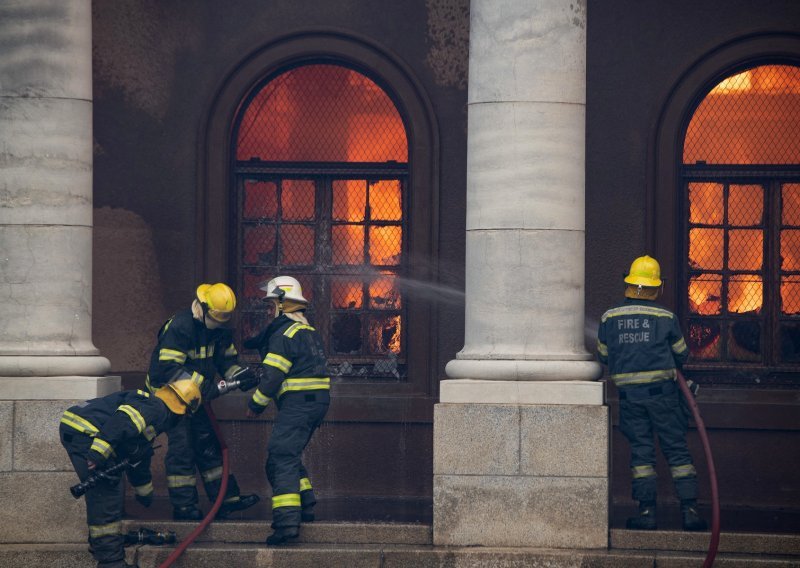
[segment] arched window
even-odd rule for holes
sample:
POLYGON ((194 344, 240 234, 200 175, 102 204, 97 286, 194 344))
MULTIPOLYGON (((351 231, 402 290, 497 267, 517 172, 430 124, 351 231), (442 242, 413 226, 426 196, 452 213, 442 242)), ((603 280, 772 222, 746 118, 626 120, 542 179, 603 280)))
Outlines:
POLYGON ((391 95, 373 78, 353 68, 327 63, 303 64, 274 73, 253 90, 238 111, 233 136, 236 197, 236 246, 232 259, 242 297, 242 335, 248 338, 267 323, 259 283, 278 274, 297 277, 311 303, 308 315, 325 340, 333 375, 352 378, 401 379, 406 376, 406 301, 399 285, 408 268, 407 242, 409 149, 405 123, 391 95))
POLYGON ((757 379, 774 376, 800 368, 800 67, 782 64, 754 66, 728 75, 708 91, 688 118, 684 140, 681 172, 683 192, 683 283, 685 292, 679 300, 686 324, 693 364, 700 370, 736 369, 737 373, 757 379))

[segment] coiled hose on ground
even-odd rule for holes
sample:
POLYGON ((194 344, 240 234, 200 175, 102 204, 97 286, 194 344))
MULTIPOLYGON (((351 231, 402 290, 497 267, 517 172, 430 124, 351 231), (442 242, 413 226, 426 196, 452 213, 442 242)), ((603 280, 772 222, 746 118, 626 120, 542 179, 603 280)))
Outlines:
POLYGON ((711 538, 706 557, 702 566, 704 568, 712 568, 716 556, 720 535, 720 515, 718 489, 716 473, 712 454, 706 430, 695 399, 682 373, 678 370, 677 374, 678 384, 685 398, 694 418, 702 443, 708 468, 711 491, 712 509, 711 538))

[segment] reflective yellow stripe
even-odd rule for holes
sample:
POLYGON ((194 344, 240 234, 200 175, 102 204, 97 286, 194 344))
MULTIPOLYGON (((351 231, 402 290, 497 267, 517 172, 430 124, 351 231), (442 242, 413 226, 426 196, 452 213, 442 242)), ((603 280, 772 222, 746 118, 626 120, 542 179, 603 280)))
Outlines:
POLYGON ((136 494, 142 496, 146 496, 154 492, 154 487, 151 481, 147 483, 139 486, 134 486, 133 488, 136 494))
POLYGON ((218 466, 205 471, 201 472, 202 477, 205 482, 209 482, 221 479, 223 470, 222 466, 218 466))
POLYGON ((268 353, 263 360, 263 364, 269 365, 274 367, 280 370, 285 373, 288 373, 292 366, 292 363, 287 359, 278 354, 274 353, 268 353))
POLYGON ((131 420, 136 427, 138 432, 142 433, 147 426, 147 425, 143 417, 139 411, 129 405, 120 405, 117 410, 122 412, 128 415, 131 420))
POLYGON ((196 485, 196 475, 171 475, 167 477, 167 484, 168 488, 177 488, 196 485))
POLYGON ((187 358, 187 354, 173 349, 162 348, 159 352, 159 361, 174 361, 180 364, 184 364, 187 358))
POLYGON ((232 357, 238 355, 238 353, 234 345, 232 343, 226 350, 224 354, 225 357, 232 357))
POLYGON ((664 370, 658 370, 629 373, 616 374, 610 376, 616 385, 621 386, 650 383, 675 378, 675 369, 668 369, 664 370))
POLYGON ((309 479, 304 477, 300 479, 300 490, 301 492, 305 491, 310 490, 313 488, 309 479))
POLYGON ((301 507, 301 499, 299 493, 291 493, 289 494, 285 494, 272 497, 272 508, 274 509, 282 507, 301 507))
POLYGON ((90 538, 97 538, 106 536, 122 534, 122 528, 121 521, 117 521, 103 525, 89 525, 89 534, 90 538))
POLYGON ((99 438, 95 437, 90 448, 91 451, 95 451, 103 456, 107 458, 113 453, 113 449, 109 443, 99 438))
POLYGON ((671 346, 673 353, 679 354, 687 350, 687 346, 683 337, 680 339, 671 346))
POLYGON ((191 376, 191 380, 196 384, 199 386, 201 386, 204 380, 204 376, 201 374, 197 372, 193 372, 191 376))
POLYGON ((636 479, 651 477, 656 477, 656 472, 653 466, 649 465, 644 465, 640 466, 635 466, 631 468, 633 478, 636 479))
POLYGON ((280 389, 277 395, 279 397, 286 392, 316 390, 330 390, 330 377, 325 377, 323 378, 292 378, 284 380, 280 389))
POLYGON ((604 313, 600 320, 604 322, 611 317, 631 315, 648 315, 658 317, 666 317, 671 318, 675 316, 670 311, 660 308, 648 306, 634 305, 629 306, 623 306, 611 309, 604 313))
POLYGON ((692 477, 696 476, 696 471, 695 467, 691 464, 686 464, 684 465, 674 466, 670 468, 672 477, 675 478, 692 477))
POLYGON ((228 504, 238 502, 241 500, 240 496, 236 495, 238 496, 227 497, 229 498, 224 499, 223 503, 228 504))
POLYGON ((228 379, 238 372, 243 368, 238 365, 233 365, 227 369, 224 374, 224 378, 228 379))
POLYGON ((64 411, 60 422, 81 432, 92 436, 99 431, 91 422, 69 411, 64 411))
POLYGON ((147 425, 143 432, 144 437, 149 441, 152 441, 157 435, 157 433, 155 429, 152 425, 147 425))
POLYGON ((304 324, 298 323, 293 323, 283 334, 288 337, 293 338, 295 334, 299 331, 304 329, 312 331, 316 330, 312 326, 304 324))
MULTIPOLYGON (((149 392, 146 392, 139 389, 138 390, 137 388, 136 393, 146 398, 149 398, 150 394, 149 392)), ((148 383, 149 381, 149 376, 148 374, 147 381, 148 383)))
POLYGON ((253 395, 252 399, 257 405, 266 407, 270 403, 270 398, 263 394, 260 390, 256 389, 253 395))
POLYGON ((598 339, 597 342, 597 351, 603 356, 608 356, 608 349, 607 345, 603 343, 598 339))
POLYGON ((189 351, 188 355, 190 359, 203 359, 212 358, 214 354, 215 349, 213 343, 212 345, 206 346, 201 347, 199 351, 194 351, 196 350, 189 351))
POLYGON ((151 385, 149 374, 147 374, 146 377, 145 385, 148 390, 152 393, 154 393, 156 389, 151 385))

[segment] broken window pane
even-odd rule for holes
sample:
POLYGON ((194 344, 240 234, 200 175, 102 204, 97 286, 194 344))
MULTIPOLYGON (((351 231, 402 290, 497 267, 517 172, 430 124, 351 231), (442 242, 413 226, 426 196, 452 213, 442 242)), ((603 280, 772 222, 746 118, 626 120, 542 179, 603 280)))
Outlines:
POLYGON ((763 233, 759 230, 729 230, 729 251, 728 268, 732 270, 761 270, 763 261, 763 233))
POLYGON ((716 360, 720 358, 721 351, 720 332, 720 324, 716 322, 710 322, 698 321, 689 323, 688 334, 686 340, 689 347, 692 359, 701 360, 716 360))
POLYGON ((723 222, 723 185, 718 183, 689 183, 690 223, 695 224, 711 224, 718 225, 723 222))
POLYGON ((728 223, 732 225, 743 226, 749 226, 758 225, 762 224, 764 198, 762 185, 736 185, 732 184, 729 188, 728 215, 728 223))
POLYGON ((780 332, 780 344, 781 358, 783 362, 800 362, 800 323, 794 322, 781 323, 780 332))
POLYGON ((363 285, 362 281, 358 279, 338 278, 333 278, 331 282, 331 295, 332 307, 339 309, 361 309, 363 305, 363 285))
POLYGON ((760 322, 754 321, 735 321, 730 324, 728 342, 728 355, 731 360, 742 361, 759 361, 761 358, 761 337, 760 322))
POLYGON ((282 184, 281 203, 281 217, 285 220, 313 220, 315 215, 315 186, 313 180, 283 180, 282 184))
POLYGON ((336 180, 332 182, 333 192, 333 219, 338 221, 359 222, 363 222, 365 218, 366 197, 367 185, 366 180, 336 180))
POLYGON ((390 353, 399 354, 401 349, 401 321, 399 315, 387 315, 385 316, 371 316, 369 322, 369 349, 370 353, 377 355, 390 353))
POLYGON ((380 277, 372 281, 369 286, 370 308, 377 309, 399 309, 401 306, 400 295, 396 287, 396 281, 394 277, 380 277))
POLYGON ((361 346, 362 342, 361 337, 361 317, 353 313, 339 313, 333 315, 331 319, 331 343, 334 353, 341 354, 359 354, 361 350, 361 346))
POLYGON ((689 259, 690 267, 694 269, 713 270, 721 270, 723 267, 723 229, 700 229, 696 228, 689 231, 690 244, 689 245, 689 259))
POLYGON ((337 225, 332 227, 332 256, 333 264, 342 265, 351 265, 362 264, 364 260, 364 227, 360 225, 337 225))
POLYGON ((250 220, 274 220, 277 214, 277 187, 275 182, 254 180, 245 180, 244 185, 244 205, 243 218, 250 220))
POLYGON ((250 264, 271 265, 275 264, 275 244, 276 230, 274 226, 264 225, 256 226, 244 226, 243 258, 244 264, 250 264))
POLYGON ((705 274, 692 277, 689 284, 689 312, 705 315, 717 315, 721 313, 721 302, 722 276, 717 274, 705 274))

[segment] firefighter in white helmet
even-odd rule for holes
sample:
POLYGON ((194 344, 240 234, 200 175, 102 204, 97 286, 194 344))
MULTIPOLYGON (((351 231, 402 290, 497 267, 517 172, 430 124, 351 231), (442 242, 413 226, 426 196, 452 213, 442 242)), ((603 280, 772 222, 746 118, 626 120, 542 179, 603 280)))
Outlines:
POLYGON ((130 565, 125 562, 122 526, 124 491, 121 474, 104 473, 127 458, 127 476, 134 490, 136 500, 147 507, 153 500, 153 487, 150 466, 153 440, 160 433, 174 426, 184 415, 197 409, 201 402, 201 392, 197 385, 188 378, 167 385, 155 391, 155 397, 142 390, 118 392, 70 407, 62 416, 60 426, 60 439, 80 480, 84 482, 93 475, 99 480, 85 492, 90 551, 101 568, 122 568, 130 565))
POLYGON ((322 339, 305 317, 308 302, 298 281, 291 276, 280 276, 267 282, 261 287, 275 312, 275 319, 257 336, 245 342, 245 347, 258 349, 262 361, 259 385, 248 405, 247 416, 253 418, 264 411, 272 399, 279 410, 268 445, 267 476, 272 488, 272 527, 275 532, 266 539, 267 545, 279 545, 297 536, 300 523, 313 521, 315 498, 308 473, 302 462, 302 452, 325 417, 330 401, 330 382, 322 339))
POLYGON ((675 314, 655 303, 663 287, 659 262, 647 255, 634 259, 626 278, 624 303, 603 313, 599 327, 597 348, 600 360, 608 365, 610 378, 619 389, 620 429, 631 444, 632 497, 639 502, 639 514, 627 520, 627 529, 656 530, 656 459, 654 432, 659 438, 661 448, 669 464, 674 487, 681 501, 682 523, 684 530, 706 530, 706 524, 696 510, 697 488, 696 473, 687 444, 688 413, 676 381, 676 368, 680 368, 688 358, 689 352, 675 314))
MULTIPOLYGON (((211 400, 220 394, 214 377, 218 374, 227 380, 234 376, 243 381, 243 390, 254 387, 255 375, 240 363, 231 330, 224 326, 230 321, 236 307, 236 298, 232 289, 224 283, 198 285, 192 306, 174 315, 160 328, 157 344, 152 354, 147 381, 148 388, 156 388, 181 379, 191 379, 199 386, 205 400, 211 400)), ((212 502, 216 499, 222 483, 222 464, 221 447, 205 410, 202 406, 191 418, 182 421, 167 432, 169 442, 165 463, 168 490, 175 520, 201 520, 203 515, 198 505, 198 494, 196 488, 196 469, 200 472, 207 495, 212 502)), ((258 503, 258 495, 241 495, 235 477, 229 474, 226 496, 217 516, 222 518, 258 503)))

